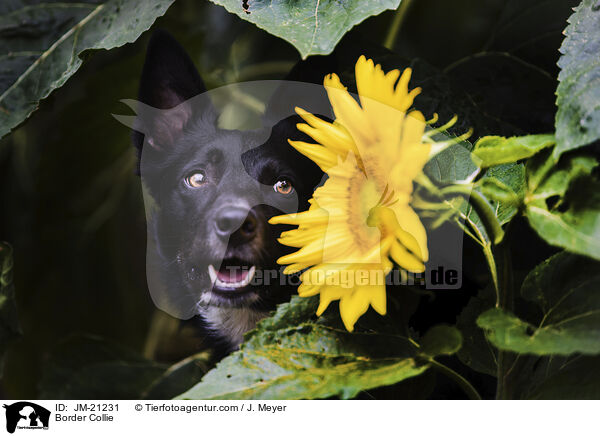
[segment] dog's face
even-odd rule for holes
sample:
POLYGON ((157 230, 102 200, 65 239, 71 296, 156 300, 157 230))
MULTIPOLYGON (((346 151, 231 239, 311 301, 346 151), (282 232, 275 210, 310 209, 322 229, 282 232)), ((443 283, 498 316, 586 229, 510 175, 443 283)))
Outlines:
POLYGON ((301 135, 295 128, 297 117, 286 118, 267 131, 244 132, 217 128, 215 110, 209 102, 186 104, 204 91, 202 82, 192 63, 176 42, 166 35, 158 34, 153 37, 149 47, 140 89, 140 101, 154 108, 172 109, 149 121, 153 126, 144 135, 134 134, 134 142, 141 155, 141 173, 147 194, 154 205, 151 213, 147 213, 149 244, 155 253, 149 267, 158 269, 161 279, 181 304, 191 305, 202 314, 210 313, 210 308, 219 308, 222 318, 228 318, 226 310, 246 309, 264 312, 288 298, 293 289, 288 280, 283 280, 276 259, 292 250, 278 243, 277 239, 285 227, 267 224, 272 216, 306 209, 314 189, 323 176, 316 165, 293 149, 287 142, 288 138, 300 139, 301 135))
POLYGON ((155 158, 144 167, 156 165, 150 177, 144 177, 153 198, 161 207, 153 218, 158 247, 172 277, 171 282, 180 280, 189 293, 198 295, 199 303, 210 306, 219 306, 268 308, 286 298, 291 287, 281 285, 276 259, 290 251, 276 241, 284 227, 267 224, 270 218, 285 212, 295 212, 300 208, 305 208, 320 175, 308 161, 299 165, 299 155, 285 143, 281 126, 276 127, 267 141, 261 145, 254 134, 219 129, 205 123, 200 123, 195 127, 198 131, 190 130, 171 150, 154 152, 143 156, 155 158), (164 153, 170 153, 166 161, 164 153))

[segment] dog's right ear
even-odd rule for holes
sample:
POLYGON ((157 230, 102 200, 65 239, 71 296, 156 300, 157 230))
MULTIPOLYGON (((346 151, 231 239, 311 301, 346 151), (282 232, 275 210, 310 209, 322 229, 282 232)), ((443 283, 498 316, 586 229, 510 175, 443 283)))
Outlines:
POLYGON ((162 30, 156 30, 150 39, 140 82, 138 99, 141 104, 138 105, 137 116, 143 118, 137 127, 145 127, 137 130, 133 138, 134 145, 140 152, 145 142, 158 149, 167 148, 174 143, 193 114, 192 105, 187 101, 207 90, 193 62, 183 48, 170 34, 162 30))
POLYGON ((163 30, 156 30, 149 41, 146 57, 140 82, 139 95, 139 100, 143 103, 159 109, 170 109, 195 96, 206 91, 205 86, 197 70, 189 56, 181 46, 170 34, 163 30))

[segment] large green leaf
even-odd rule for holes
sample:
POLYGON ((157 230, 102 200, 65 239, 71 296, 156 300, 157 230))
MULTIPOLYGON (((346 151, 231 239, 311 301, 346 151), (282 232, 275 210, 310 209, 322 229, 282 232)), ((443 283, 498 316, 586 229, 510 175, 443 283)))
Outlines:
POLYGON ((40 101, 45 98, 54 90, 62 86, 81 66, 85 54, 91 50, 110 49, 136 40, 140 34, 149 28, 156 19, 164 13, 174 0, 108 0, 97 4, 76 2, 47 3, 39 1, 17 1, 10 4, 11 9, 0 17, 0 57, 3 69, 0 73, 0 137, 4 136, 28 117, 37 107, 40 101))
POLYGON ((228 11, 237 15, 241 18, 253 23, 260 28, 289 42, 298 50, 303 58, 317 54, 329 54, 347 31, 370 16, 378 14, 388 9, 396 9, 399 5, 401 0, 372 0, 368 1, 354 0, 346 0, 342 2, 335 0, 249 0, 245 1, 237 0, 210 0, 215 3, 225 7, 228 11))
POLYGON ((550 244, 565 248, 570 251, 600 259, 600 181, 590 176, 598 163, 595 157, 576 153, 563 156, 557 166, 549 151, 541 153, 530 160, 527 164, 527 192, 525 197, 526 215, 530 224, 542 238, 550 244))
POLYGON ((295 297, 288 303, 280 305, 274 316, 259 323, 258 328, 249 333, 240 350, 227 357, 203 378, 201 382, 179 398, 198 399, 306 399, 334 397, 351 398, 363 390, 394 384, 423 373, 430 366, 426 363, 419 363, 416 358, 417 348, 407 339, 401 336, 366 332, 350 333, 342 329, 325 324, 325 318, 313 319, 317 304, 315 297, 310 299, 295 297), (297 325, 293 325, 290 320, 303 321, 297 325))
POLYGON ((15 300, 13 278, 13 268, 12 247, 5 243, 0 242, 0 345, 0 377, 2 376, 4 360, 4 356, 6 349, 12 341, 21 336, 21 331, 17 315, 15 300))
POLYGON ((598 54, 600 50, 600 11, 595 0, 583 0, 569 19, 569 24, 565 30, 566 36, 560 50, 562 56, 558 63, 561 69, 557 94, 556 137, 557 143, 553 156, 556 160, 563 152, 584 146, 600 139, 600 106, 598 102, 600 98, 600 58, 598 54))
POLYGON ((544 358, 542 364, 538 364, 533 375, 535 376, 541 373, 546 376, 540 377, 541 381, 535 384, 524 398, 531 399, 556 399, 560 400, 571 399, 600 399, 600 376, 598 369, 600 366, 600 357, 596 356, 576 356, 568 359, 562 359, 554 358, 554 362, 549 358, 544 358))
MULTIPOLYGON (((559 54, 557 50, 564 38, 564 29, 568 18, 581 0, 526 0, 506 0, 496 4, 500 10, 494 14, 497 18, 495 25, 488 31, 489 39, 482 49, 486 52, 508 53, 517 59, 536 67, 555 79, 556 62, 559 54)), ((495 85, 499 93, 516 85, 512 83, 503 82, 501 78, 506 69, 497 67, 499 80, 495 85)), ((537 118, 539 114, 530 113, 528 117, 537 118)), ((527 109, 533 110, 533 106, 526 105, 523 111, 527 109)), ((556 90, 556 83, 551 89, 556 90)), ((545 100, 547 96, 539 96, 545 100)), ((533 111, 537 112, 538 106, 533 111)))
POLYGON ((479 139, 475 144, 473 154, 481 160, 480 167, 488 167, 501 164, 515 162, 532 156, 536 153, 545 148, 552 146, 555 142, 554 135, 548 134, 544 135, 531 135, 507 138, 499 136, 487 136, 479 139))
POLYGON ((147 389, 142 396, 146 399, 169 399, 186 391, 199 382, 204 375, 210 369, 210 353, 206 352, 201 352, 186 358, 181 361, 174 364, 166 370, 162 376, 154 381, 147 389))
MULTIPOLYGON (((447 67, 445 71, 457 88, 466 93, 481 112, 500 121, 496 129, 485 132, 480 131, 478 137, 489 134, 506 136, 523 135, 529 133, 540 133, 554 131, 554 118, 556 110, 554 93, 556 89, 556 77, 525 61, 522 57, 509 54, 507 49, 496 51, 487 51, 469 55, 447 67)), ((556 47, 550 47, 551 53, 556 51, 556 47)), ((457 115, 462 116, 461 110, 457 109, 457 115)), ((532 30, 537 31, 539 27, 537 26, 532 30)))
POLYGON ((527 355, 520 354, 513 363, 508 370, 508 377, 510 381, 511 399, 600 399, 600 393, 599 387, 600 381, 600 375, 596 369, 600 363, 600 356, 589 356, 578 354, 566 356, 551 355, 547 356, 527 355))
POLYGON ((490 309, 482 314, 477 321, 478 325, 485 330, 489 340, 500 349, 522 353, 542 355, 568 355, 573 353, 592 354, 600 354, 600 294, 597 290, 600 286, 600 263, 591 259, 564 252, 551 257, 535 268, 525 279, 521 291, 523 297, 536 303, 544 314, 539 321, 524 320, 499 308, 490 309))

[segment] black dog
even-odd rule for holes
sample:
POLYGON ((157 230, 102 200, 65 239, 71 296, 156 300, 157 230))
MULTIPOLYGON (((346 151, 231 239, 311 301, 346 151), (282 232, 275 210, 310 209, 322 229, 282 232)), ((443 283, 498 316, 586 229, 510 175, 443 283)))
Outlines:
POLYGON ((295 129, 298 117, 290 117, 280 121, 268 132, 225 130, 218 128, 216 111, 209 101, 186 103, 206 90, 202 80, 191 60, 179 44, 165 32, 156 32, 151 39, 140 83, 139 100, 149 107, 160 109, 161 115, 148 115, 134 134, 134 144, 138 151, 148 219, 148 286, 158 283, 161 290, 152 294, 160 308, 176 306, 183 319, 196 314, 208 332, 223 342, 229 351, 238 346, 246 332, 279 303, 287 300, 295 289, 294 285, 282 283, 272 272, 280 272, 275 259, 293 250, 279 244, 276 240, 285 227, 267 224, 271 216, 308 208, 308 200, 324 175, 314 163, 293 149, 287 142, 288 138, 310 140, 295 129), (260 273, 269 278, 269 282, 254 280, 260 273))

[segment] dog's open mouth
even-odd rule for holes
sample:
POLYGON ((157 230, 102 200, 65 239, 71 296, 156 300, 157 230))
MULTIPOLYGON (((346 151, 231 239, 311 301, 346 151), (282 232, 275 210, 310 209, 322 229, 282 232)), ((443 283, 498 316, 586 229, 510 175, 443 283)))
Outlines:
POLYGON ((211 263, 208 267, 208 270, 213 288, 213 290, 224 292, 238 292, 243 290, 249 286, 255 274, 256 270, 255 266, 241 261, 237 259, 224 259, 218 271, 211 263))

